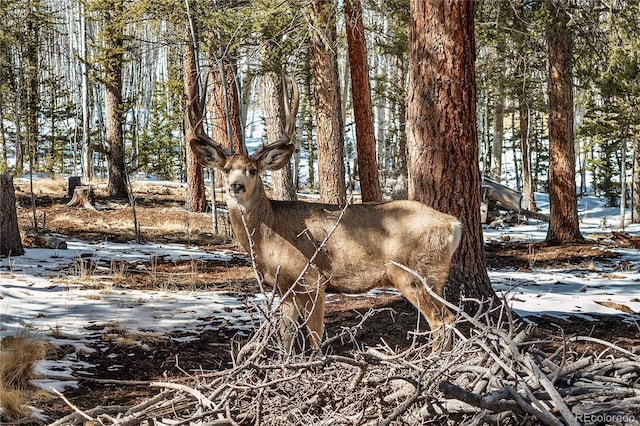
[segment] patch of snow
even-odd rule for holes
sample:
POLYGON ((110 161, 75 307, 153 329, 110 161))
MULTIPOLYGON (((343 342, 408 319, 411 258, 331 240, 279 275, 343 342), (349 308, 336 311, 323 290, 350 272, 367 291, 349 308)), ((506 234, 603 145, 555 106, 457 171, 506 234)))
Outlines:
MULTIPOLYGON (((548 315, 560 318, 576 316, 592 320, 595 314, 614 315, 624 315, 630 321, 640 321, 640 315, 629 315, 596 302, 612 302, 624 305, 640 314, 640 250, 613 248, 608 250, 621 254, 618 263, 627 261, 628 271, 615 271, 615 279, 609 274, 603 277, 603 273, 609 272, 610 266, 595 263, 596 272, 581 272, 577 274, 570 271, 550 269, 537 269, 533 260, 533 271, 516 271, 510 270, 488 271, 495 291, 505 296, 513 310, 522 316, 548 315)), ((589 196, 579 198, 578 209, 581 233, 587 238, 592 235, 621 230, 620 209, 616 207, 605 207, 605 201, 597 197, 589 196)), ((542 241, 547 237, 548 223, 531 219, 528 224, 507 227, 502 229, 484 229, 484 238, 488 241, 497 241, 504 240, 535 243, 542 241)), ((535 202, 543 214, 549 214, 549 195, 537 193, 535 202)), ((634 235, 640 235, 640 224, 625 224, 624 231, 634 235)), ((628 209, 624 217, 631 216, 628 209)))

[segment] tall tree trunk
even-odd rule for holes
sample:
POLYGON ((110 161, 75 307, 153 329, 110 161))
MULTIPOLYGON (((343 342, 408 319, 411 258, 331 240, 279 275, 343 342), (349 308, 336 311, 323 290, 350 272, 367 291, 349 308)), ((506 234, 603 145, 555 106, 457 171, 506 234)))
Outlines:
MULTIPOLYGON (((375 108, 375 117, 376 137, 378 148, 377 157, 383 171, 383 175, 385 179, 387 178, 390 170, 389 164, 385 149, 387 144, 388 134, 388 128, 386 116, 389 110, 387 106, 391 101, 388 96, 381 99, 379 99, 375 108)), ((378 74, 385 74, 387 66, 386 68, 387 61, 385 57, 380 56, 376 58, 377 67, 376 72, 378 74)), ((375 86, 374 90, 378 93, 385 93, 387 90, 385 79, 378 79, 374 81, 375 86)))
POLYGON ((39 3, 34 0, 28 0, 28 11, 26 19, 27 32, 25 38, 24 62, 26 82, 26 97, 25 102, 26 110, 26 142, 29 152, 27 153, 29 157, 30 171, 33 172, 38 165, 38 153, 39 131, 38 120, 40 113, 40 101, 39 78, 41 74, 39 59, 40 42, 39 38, 40 32, 40 25, 37 10, 39 3))
POLYGON ((87 64, 88 57, 86 20, 84 6, 84 2, 78 2, 79 7, 80 31, 80 58, 79 62, 81 70, 81 76, 82 80, 81 87, 82 117, 82 130, 83 128, 81 147, 81 161, 83 177, 87 180, 93 179, 93 151, 91 145, 90 108, 90 90, 89 74, 87 64))
POLYGON ((519 110, 521 141, 522 169, 523 185, 524 205, 525 209, 532 211, 537 211, 537 208, 535 200, 535 190, 533 184, 531 173, 531 162, 529 146, 529 126, 530 122, 529 113, 529 105, 524 101, 524 97, 523 95, 519 101, 519 110))
POLYGON ((499 93, 496 95, 493 120, 493 141, 491 155, 492 156, 491 163, 491 171, 490 178, 500 183, 502 172, 503 137, 504 133, 504 116, 505 98, 500 89, 498 89, 499 93))
POLYGON ((568 24, 570 18, 567 4, 562 0, 547 0, 547 5, 551 20, 547 32, 548 64, 549 137, 549 191, 550 209, 549 226, 546 240, 551 243, 569 242, 583 239, 579 229, 575 175, 575 151, 573 127, 572 56, 572 37, 568 24))
POLYGON ((343 124, 341 119, 336 46, 335 8, 333 0, 313 0, 309 20, 312 27, 310 32, 311 60, 315 103, 318 156, 318 166, 320 201, 342 205, 346 203, 345 170, 343 159, 344 143, 343 124))
MULTIPOLYGON (((404 179, 406 183, 408 175, 407 166, 407 135, 406 131, 407 117, 407 111, 406 92, 404 89, 407 76, 407 62, 402 58, 398 58, 396 70, 396 87, 402 88, 402 95, 399 102, 397 102, 397 113, 396 120, 398 124, 398 151, 397 160, 395 163, 395 168, 399 179, 404 179)), ((402 191, 406 196, 406 187, 402 187, 402 191)))
POLYGON ((236 75, 235 62, 228 57, 221 58, 217 55, 215 47, 210 47, 209 54, 212 65, 212 69, 210 74, 211 80, 209 92, 209 111, 212 128, 211 133, 213 139, 237 153, 246 153, 244 142, 240 116, 241 112, 236 75))
POLYGON ((371 96, 371 90, 362 17, 362 9, 360 0, 345 0, 344 7, 352 90, 353 107, 356 130, 356 139, 358 171, 363 202, 378 201, 382 199, 376 155, 376 145, 371 96))
MULTIPOLYGON (((15 135, 15 172, 18 176, 22 174, 24 170, 24 155, 22 131, 23 92, 22 86, 23 78, 22 68, 20 65, 16 78, 15 105, 14 111, 15 135)), ((21 59, 19 59, 20 63, 21 59)))
POLYGON ((0 150, 2 151, 0 155, 0 173, 3 173, 7 171, 8 167, 7 138, 6 132, 5 128, 4 115, 5 106, 4 101, 4 97, 0 97, 0 150))
POLYGON ((484 299, 494 297, 486 267, 480 213, 480 190, 481 184, 478 157, 479 152, 476 122, 476 85, 475 78, 474 1, 445 0, 436 2, 410 0, 410 16, 409 92, 407 115, 409 198, 419 200, 439 210, 456 216, 463 223, 463 234, 460 246, 454 255, 449 280, 447 297, 455 301, 459 295, 484 299))
POLYGON ((621 193, 620 200, 620 222, 621 220, 620 228, 624 231, 626 223, 625 221, 626 217, 626 203, 627 199, 626 195, 627 185, 627 176, 626 178, 627 169, 626 165, 627 159, 627 145, 628 131, 625 131, 625 134, 620 142, 620 152, 621 156, 620 161, 620 189, 621 193))
POLYGON ((185 203, 185 208, 190 211, 199 212, 205 212, 207 206, 205 192, 203 169, 202 165, 198 162, 195 154, 191 148, 189 141, 195 137, 194 130, 190 123, 186 112, 191 101, 190 96, 198 91, 197 81, 198 77, 198 71, 196 54, 194 45, 195 41, 192 37, 189 26, 183 45, 183 80, 185 99, 185 116, 184 121, 185 137, 187 192, 185 203))
POLYGON ((18 221, 16 209, 16 204, 15 191, 11 175, 7 173, 0 175, 0 257, 9 256, 16 256, 24 254, 18 225, 18 221))
POLYGON ((124 37, 123 19, 124 7, 124 0, 112 0, 109 8, 105 9, 105 19, 103 33, 105 40, 105 58, 104 62, 105 72, 105 107, 106 129, 106 140, 108 147, 107 157, 108 165, 108 192, 110 196, 124 198, 128 196, 125 165, 125 153, 123 129, 123 110, 122 85, 124 37))
POLYGON ((640 137, 634 134, 633 161, 632 193, 633 200, 632 203, 632 223, 640 223, 640 137))
MULTIPOLYGON (((263 77, 263 86, 264 90, 263 103, 263 108, 265 117, 267 138, 269 143, 273 143, 282 137, 285 124, 285 113, 283 99, 283 90, 287 90, 283 86, 282 79, 282 75, 272 72, 268 72, 263 77)), ((297 196, 296 188, 293 183, 293 177, 290 163, 279 170, 273 171, 271 173, 272 180, 273 198, 280 200, 295 200, 297 196)))
MULTIPOLYGON (((316 152, 316 146, 313 137, 313 115, 311 106, 310 104, 310 109, 307 115, 302 115, 304 134, 304 145, 307 151, 308 161, 308 186, 311 191, 316 190, 316 169, 314 165, 317 157, 316 152)), ((312 77, 310 68, 305 67, 304 80, 304 91, 308 98, 310 98, 313 91, 312 88, 312 77)))

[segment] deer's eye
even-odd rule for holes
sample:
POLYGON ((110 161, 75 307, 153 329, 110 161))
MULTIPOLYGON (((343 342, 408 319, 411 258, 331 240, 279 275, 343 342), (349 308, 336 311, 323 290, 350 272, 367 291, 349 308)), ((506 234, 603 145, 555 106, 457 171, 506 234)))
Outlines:
POLYGON ((251 169, 249 172, 251 176, 256 176, 257 174, 257 169, 251 169))
POLYGON ((224 169, 223 167, 223 173, 225 174, 229 174, 230 170, 230 168, 229 167, 225 167, 224 169))

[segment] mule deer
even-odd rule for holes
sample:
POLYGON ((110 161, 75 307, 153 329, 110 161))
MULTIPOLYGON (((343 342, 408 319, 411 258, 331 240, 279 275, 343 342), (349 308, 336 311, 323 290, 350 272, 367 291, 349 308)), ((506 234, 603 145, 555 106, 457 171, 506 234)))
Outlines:
MULTIPOLYGON (((305 318, 309 339, 317 347, 322 339, 325 292, 362 293, 381 287, 396 287, 423 315, 434 333, 436 345, 449 347, 442 325, 453 322, 453 315, 441 302, 431 297, 419 279, 409 272, 389 262, 394 261, 407 267, 424 277, 435 293, 441 296, 452 257, 461 239, 461 223, 454 217, 437 211, 417 201, 397 201, 373 204, 353 204, 343 208, 336 205, 297 201, 277 201, 268 199, 260 175, 267 170, 277 170, 287 165, 295 147, 290 141, 294 126, 295 108, 287 113, 285 136, 276 142, 262 147, 250 155, 230 153, 205 133, 202 124, 202 102, 199 107, 193 92, 188 116, 196 134, 189 142, 201 164, 219 168, 224 174, 230 222, 237 238, 245 250, 253 253, 258 270, 281 296, 281 307, 284 319, 283 340, 291 349, 291 331, 301 314, 305 318)), ((294 104, 297 104, 297 90, 294 85, 294 104)))

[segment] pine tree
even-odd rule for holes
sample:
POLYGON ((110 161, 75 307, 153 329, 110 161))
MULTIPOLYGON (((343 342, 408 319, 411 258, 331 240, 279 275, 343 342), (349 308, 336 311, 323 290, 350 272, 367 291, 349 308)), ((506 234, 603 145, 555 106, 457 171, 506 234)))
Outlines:
POLYGON ((378 169, 376 155, 376 144, 372 111, 371 90, 367 60, 365 35, 362 17, 362 8, 360 0, 347 0, 344 4, 346 31, 348 46, 349 66, 351 78, 354 117, 356 129, 357 164, 363 202, 382 201, 382 196, 378 174, 378 169))
POLYGON ((192 27, 193 23, 185 25, 185 38, 183 42, 183 70, 184 98, 185 112, 184 123, 186 147, 185 151, 187 187, 187 195, 185 201, 185 208, 190 211, 199 212, 204 212, 206 208, 203 167, 198 161, 195 154, 191 148, 189 141, 195 137, 195 131, 188 118, 188 110, 193 101, 200 105, 200 94, 206 88, 200 88, 198 80, 198 60, 196 46, 198 40, 193 38, 192 27))
MULTIPOLYGON (((278 1, 264 0, 256 3, 256 26, 260 36, 260 42, 261 64, 258 72, 262 81, 264 118, 268 143, 275 142, 283 136, 286 122, 285 112, 285 91, 290 84, 286 82, 294 78, 293 71, 288 71, 288 62, 291 58, 300 41, 299 31, 294 31, 297 15, 293 5, 286 5, 278 1)), ((292 169, 291 164, 271 173, 271 184, 274 198, 281 200, 295 200, 297 196, 297 188, 293 178, 297 172, 294 164, 292 169)))
POLYGON ((549 175, 549 191, 550 207, 549 226, 546 241, 556 243, 575 241, 583 238, 580 232, 577 210, 577 198, 575 178, 575 150, 573 128, 573 84, 572 80, 573 42, 569 25, 569 6, 563 0, 547 0, 547 6, 550 19, 547 30, 549 121, 549 144, 550 148, 549 175))
POLYGON ((0 174, 0 257, 11 256, 18 256, 24 254, 21 238, 18 225, 18 220, 16 208, 16 204, 15 191, 10 173, 0 174))
POLYGON ((122 78, 125 58, 126 42, 125 28, 127 21, 124 0, 90 0, 87 5, 88 9, 99 13, 102 19, 102 25, 100 33, 101 44, 97 59, 101 73, 100 78, 105 88, 106 151, 108 166, 108 184, 107 189, 110 196, 124 198, 128 196, 123 125, 124 119, 123 84, 122 78))
POLYGON ((343 159, 344 133, 343 128, 338 77, 336 50, 336 12, 334 2, 330 0, 314 0, 309 11, 311 54, 311 65, 313 81, 316 117, 316 130, 318 149, 318 166, 320 199, 324 202, 343 205, 346 201, 345 170, 343 159))
POLYGON ((474 3, 449 0, 438 2, 425 2, 421 0, 411 0, 411 30, 409 64, 408 137, 409 198, 422 201, 436 209, 457 216, 463 224, 463 236, 460 246, 454 255, 450 277, 450 298, 456 298, 460 295, 482 299, 494 297, 485 265, 485 258, 480 217, 480 175, 478 161, 478 143, 476 123, 476 104, 474 30, 474 3))
MULTIPOLYGON (((596 192, 605 196, 611 206, 623 204, 623 196, 627 191, 625 171, 631 168, 632 186, 636 195, 640 186, 635 176, 639 176, 636 149, 630 157, 626 155, 627 148, 635 146, 635 136, 640 130, 640 114, 638 110, 640 94, 640 62, 636 54, 640 48, 640 27, 636 24, 640 6, 637 1, 626 1, 613 4, 607 9, 582 10, 580 19, 582 23, 578 47, 577 74, 583 94, 582 108, 586 111, 578 132, 585 142, 584 149, 593 155, 584 167, 591 169, 594 179, 593 185, 596 192)), ((633 221, 640 221, 640 214, 633 213, 633 221)), ((634 202, 634 210, 640 208, 634 202)))

